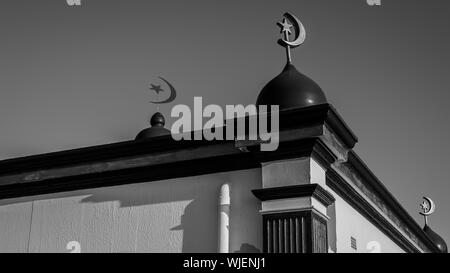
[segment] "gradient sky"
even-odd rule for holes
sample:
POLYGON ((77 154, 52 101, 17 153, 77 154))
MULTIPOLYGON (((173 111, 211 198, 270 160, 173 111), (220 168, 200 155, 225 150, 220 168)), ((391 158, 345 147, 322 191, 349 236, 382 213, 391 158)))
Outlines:
MULTIPOLYGON (((205 104, 252 104, 264 85, 282 70, 285 60, 284 50, 275 43, 280 36, 276 23, 285 11, 290 11, 301 19, 307 30, 307 41, 293 52, 293 61, 299 70, 313 79, 321 86, 328 98, 360 139, 355 150, 394 195, 422 226, 423 220, 418 214, 418 205, 423 195, 431 197, 437 203, 437 211, 430 219, 430 225, 450 244, 450 185, 447 173, 450 162, 450 94, 450 0, 381 0, 382 6, 368 6, 365 0, 334 1, 330 0, 225 1, 121 0, 82 0, 81 7, 69 7, 64 0, 2 0, 0 14, 0 159, 4 159, 134 139, 141 129, 148 126, 148 116, 157 109, 147 102, 156 98, 146 87, 151 83, 159 83, 158 76, 166 77, 176 88, 179 94, 175 103, 193 105, 193 96, 202 96, 205 104)), ((160 106, 167 119, 169 128, 171 105, 160 106)))

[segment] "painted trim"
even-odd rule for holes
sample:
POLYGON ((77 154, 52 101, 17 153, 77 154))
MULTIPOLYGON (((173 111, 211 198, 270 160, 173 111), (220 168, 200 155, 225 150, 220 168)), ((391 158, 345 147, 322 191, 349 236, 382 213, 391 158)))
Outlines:
POLYGON ((334 203, 335 199, 332 194, 327 191, 318 184, 305 184, 303 185, 298 185, 282 187, 270 188, 252 190, 252 193, 261 201, 267 201, 272 200, 292 198, 303 197, 314 197, 320 202, 327 207, 334 203))
POLYGON ((285 120, 280 120, 280 128, 295 128, 306 127, 306 125, 317 124, 326 124, 348 149, 353 148, 358 141, 357 137, 345 122, 336 110, 331 104, 322 104, 313 106, 289 110, 287 111, 285 120))
POLYGON ((0 186, 0 199, 12 198, 78 190, 92 188, 97 188, 147 182, 209 174, 214 173, 241 170, 259 168, 260 164, 254 160, 251 154, 241 154, 237 156, 234 155, 179 162, 170 164, 150 166, 92 173, 80 175, 72 175, 59 178, 21 183, 17 183, 0 186))
MULTIPOLYGON (((159 138, 154 141, 143 141, 139 143, 128 143, 132 148, 125 149, 127 143, 119 145, 119 150, 111 153, 115 156, 127 154, 131 151, 140 153, 135 157, 119 157, 116 161, 88 162, 81 165, 72 165, 68 167, 52 168, 44 171, 40 170, 22 173, 18 176, 0 175, 0 199, 85 189, 154 181, 222 172, 257 168, 261 167, 261 163, 272 160, 310 156, 317 157, 319 161, 328 166, 335 160, 334 156, 319 138, 312 138, 280 143, 279 150, 272 152, 263 152, 256 150, 249 152, 242 152, 230 142, 212 142, 204 143, 189 140, 190 143, 169 141, 165 138, 159 138), (141 155, 139 148, 155 153, 141 155), (169 151, 164 152, 160 146, 170 147, 169 151)), ((67 151, 69 157, 74 156, 76 162, 82 158, 82 153, 78 151, 67 151)), ((103 153, 94 153, 93 157, 88 157, 88 161, 97 156, 103 156, 103 153)), ((50 158, 49 163, 60 158, 61 154, 57 154, 55 158, 50 158)), ((87 156, 92 152, 88 149, 87 156)))
MULTIPOLYGON (((166 135, 149 139, 135 141, 135 140, 76 149, 50 153, 30 156, 0 161, 0 176, 17 173, 74 165, 83 163, 87 163, 138 156, 160 152, 174 151, 212 145, 222 144, 227 143, 235 145, 237 141, 174 141, 170 135, 166 135)), ((335 110, 329 103, 297 109, 284 110, 280 112, 280 131, 286 131, 292 128, 302 128, 310 125, 327 124, 333 131, 348 147, 352 148, 357 141, 357 138, 335 110)), ((255 140, 254 144, 259 143, 255 140)))

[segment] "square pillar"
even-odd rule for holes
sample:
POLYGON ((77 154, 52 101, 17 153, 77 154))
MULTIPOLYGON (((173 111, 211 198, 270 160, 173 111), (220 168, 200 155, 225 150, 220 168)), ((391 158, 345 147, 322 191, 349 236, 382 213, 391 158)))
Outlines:
POLYGON ((253 190, 253 194, 262 202, 263 234, 263 245, 265 253, 328 253, 327 225, 328 219, 326 212, 327 207, 334 203, 335 198, 318 184, 306 184, 299 185, 253 190))

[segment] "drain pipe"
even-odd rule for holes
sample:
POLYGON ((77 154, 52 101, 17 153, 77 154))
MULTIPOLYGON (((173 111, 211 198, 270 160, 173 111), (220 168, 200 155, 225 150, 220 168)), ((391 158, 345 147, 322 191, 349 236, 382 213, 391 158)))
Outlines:
POLYGON ((229 223, 230 201, 230 189, 229 184, 222 184, 220 191, 218 209, 218 253, 229 253, 229 223))

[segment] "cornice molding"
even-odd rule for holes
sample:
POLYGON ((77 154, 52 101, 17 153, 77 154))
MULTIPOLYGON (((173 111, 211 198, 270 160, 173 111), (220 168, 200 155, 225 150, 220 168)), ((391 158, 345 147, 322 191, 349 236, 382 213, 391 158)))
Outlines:
POLYGON ((318 184, 305 184, 303 185, 297 185, 291 186, 270 188, 262 189, 252 190, 252 193, 261 201, 275 200, 282 199, 304 197, 314 197, 324 205, 327 207, 334 203, 335 199, 332 194, 327 191, 318 184))
POLYGON ((14 171, 12 176, 5 168, 4 175, 0 174, 0 199, 83 189, 152 181, 219 172, 258 168, 261 163, 273 160, 308 156, 312 156, 317 159, 319 163, 327 167, 337 159, 334 155, 319 138, 313 138, 290 142, 280 143, 280 148, 273 152, 263 152, 256 150, 249 152, 242 152, 231 143, 223 141, 209 142, 194 141, 178 142, 163 137, 155 139, 154 141, 128 142, 29 157, 22 159, 1 162, 0 167, 11 167, 14 171), (21 166, 25 170, 34 170, 14 175, 21 166), (116 159, 116 163, 112 164, 113 161, 106 161, 107 157, 109 160, 116 159), (103 164, 96 163, 104 158, 103 164), (40 168, 48 167, 43 173, 40 168), (31 163, 25 167, 24 163, 31 163), (113 146, 111 150, 107 149, 113 146))
POLYGON ((314 124, 326 124, 348 149, 352 149, 358 141, 357 137, 336 110, 331 104, 322 104, 303 108, 288 110, 280 113, 280 130, 291 128, 296 128, 303 127, 314 124))
POLYGON ((367 187, 376 193, 376 196, 381 199, 384 204, 393 212, 406 227, 418 237, 421 242, 422 242, 428 247, 433 250, 435 250, 435 246, 417 223, 403 207, 397 200, 387 189, 382 183, 355 152, 352 149, 348 154, 348 159, 346 163, 349 167, 353 169, 362 179, 367 187))
POLYGON ((13 198, 36 195, 78 190, 123 185, 164 180, 178 178, 205 175, 213 173, 233 171, 251 169, 260 167, 259 162, 255 161, 251 154, 235 154, 228 156, 222 156, 172 163, 168 164, 129 168, 102 172, 89 173, 78 175, 70 175, 36 181, 9 184, 0 186, 0 199, 13 198))
MULTIPOLYGON (((164 151, 173 151, 203 146, 227 143, 234 143, 237 141, 219 141, 221 140, 209 141, 204 140, 196 141, 174 141, 170 135, 166 135, 145 140, 135 141, 128 141, 63 151, 11 159, 0 161, 0 176, 8 174, 21 173, 29 171, 74 165, 82 163, 86 163, 130 157, 164 151)), ((356 137, 330 104, 323 104, 297 109, 287 110, 280 112, 280 132, 293 128, 302 128, 312 124, 327 124, 340 139, 349 147, 353 147, 357 141, 356 137)))
MULTIPOLYGON (((376 226, 403 249, 407 252, 417 253, 422 252, 412 243, 392 224, 379 212, 346 181, 337 173, 332 169, 328 169, 326 175, 326 181, 327 185, 353 207, 357 211, 376 226)), ((425 245, 434 252, 437 250, 435 245, 427 237, 423 237, 423 231, 420 229, 419 233, 414 233, 419 235, 425 245)), ((416 223, 413 224, 418 227, 416 223)))

